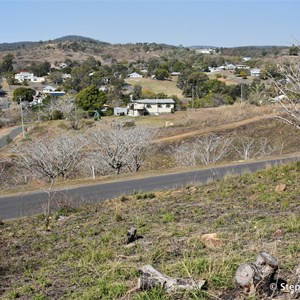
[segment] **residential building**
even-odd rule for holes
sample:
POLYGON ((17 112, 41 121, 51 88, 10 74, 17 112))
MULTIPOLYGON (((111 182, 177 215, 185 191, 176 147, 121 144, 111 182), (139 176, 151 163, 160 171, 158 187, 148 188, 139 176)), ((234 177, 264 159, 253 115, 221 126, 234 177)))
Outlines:
POLYGON ((139 100, 132 100, 128 105, 128 115, 131 116, 138 116, 153 115, 157 115, 165 113, 170 113, 174 112, 175 106, 175 101, 172 99, 143 99, 139 100))
POLYGON ((251 76, 255 77, 259 77, 261 72, 261 70, 259 69, 253 69, 250 71, 251 75, 251 76))
POLYGON ((128 108, 119 107, 115 107, 114 110, 114 115, 120 115, 118 116, 127 115, 128 113, 128 108))
POLYGON ((239 65, 236 65, 236 69, 250 69, 250 67, 246 65, 241 65, 243 64, 239 65))
POLYGON ((128 74, 129 79, 130 78, 141 78, 144 76, 138 73, 134 72, 130 74, 128 74))
POLYGON ((44 77, 40 77, 34 76, 34 74, 29 72, 25 70, 23 70, 18 73, 19 74, 15 74, 15 79, 19 81, 21 83, 25 81, 38 82, 44 82, 45 80, 45 78, 44 77))
POLYGON ((43 89, 43 93, 47 94, 48 92, 48 94, 52 92, 55 92, 56 90, 56 88, 52 86, 48 85, 49 86, 45 86, 43 89))

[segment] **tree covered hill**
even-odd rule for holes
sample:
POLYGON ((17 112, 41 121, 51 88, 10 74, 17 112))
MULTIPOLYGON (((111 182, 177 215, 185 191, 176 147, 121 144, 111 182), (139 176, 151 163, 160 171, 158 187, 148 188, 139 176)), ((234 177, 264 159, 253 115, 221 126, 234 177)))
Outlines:
POLYGON ((25 41, 10 43, 4 43, 0 44, 0 59, 8 53, 10 53, 14 55, 16 61, 28 62, 37 61, 42 61, 46 60, 53 64, 58 61, 58 62, 63 61, 67 58, 74 60, 82 61, 91 56, 104 63, 110 63, 114 61, 126 61, 131 62, 139 60, 147 60, 152 57, 159 57, 170 51, 178 48, 178 47, 170 45, 154 43, 143 43, 113 44, 85 37, 73 35, 70 35, 55 39, 46 41, 25 41))

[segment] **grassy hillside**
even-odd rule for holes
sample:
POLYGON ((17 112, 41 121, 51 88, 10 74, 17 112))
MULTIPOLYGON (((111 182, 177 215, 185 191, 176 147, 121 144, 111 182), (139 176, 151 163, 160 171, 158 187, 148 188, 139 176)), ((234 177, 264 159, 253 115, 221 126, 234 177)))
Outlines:
POLYGON ((175 95, 179 97, 181 99, 183 98, 182 91, 176 86, 177 82, 177 77, 173 77, 171 81, 167 80, 164 81, 151 79, 149 78, 127 79, 126 78, 126 82, 131 84, 132 86, 137 85, 141 85, 143 90, 148 90, 152 92, 157 94, 159 93, 163 93, 169 96, 175 95))
POLYGON ((300 246, 299 242, 300 222, 299 193, 300 163, 267 169, 254 174, 246 174, 240 177, 229 176, 224 181, 212 182, 202 186, 191 185, 182 189, 153 193, 138 193, 93 206, 87 206, 81 209, 72 207, 72 199, 63 200, 60 211, 53 214, 50 231, 45 231, 43 216, 39 216, 4 222, 0 226, 0 275, 0 299, 155 299, 215 299, 226 290, 234 286, 233 278, 236 269, 242 263, 252 261, 260 250, 266 250, 279 260, 281 274, 288 278, 292 269, 299 263, 300 246), (197 279, 202 278, 207 281, 207 291, 168 295, 158 288, 148 292, 134 291, 138 278, 138 268, 149 263, 159 270, 171 276, 197 279), (138 233, 144 237, 129 245, 124 245, 123 241, 127 231, 132 226, 136 226, 138 233), (200 237, 207 233, 217 233, 221 241, 214 246, 204 242, 200 237), (284 188, 278 189, 278 184, 284 184, 284 188))

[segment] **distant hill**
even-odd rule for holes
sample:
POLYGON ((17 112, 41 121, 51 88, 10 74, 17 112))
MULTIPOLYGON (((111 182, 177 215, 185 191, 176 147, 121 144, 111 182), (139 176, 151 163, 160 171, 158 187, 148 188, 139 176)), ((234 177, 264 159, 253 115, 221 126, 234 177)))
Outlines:
POLYGON ((45 44, 46 43, 54 43, 75 42, 85 42, 104 45, 109 45, 109 43, 97 40, 87 37, 80 36, 74 35, 68 35, 62 37, 51 40, 43 41, 24 41, 9 43, 0 43, 0 51, 13 51, 26 48, 32 48, 36 46, 45 44))
POLYGON ((110 43, 105 42, 93 39, 93 38, 86 37, 74 35, 69 35, 65 36, 51 40, 52 43, 56 43, 71 42, 79 42, 77 41, 93 43, 98 44, 105 44, 109 45, 110 43))
POLYGON ((72 35, 65 36, 45 41, 26 41, 10 43, 4 43, 0 44, 0 60, 8 51, 14 55, 15 59, 15 64, 17 69, 26 69, 32 62, 43 61, 49 61, 53 67, 58 62, 64 62, 66 58, 76 61, 84 61, 90 56, 91 56, 105 64, 110 64, 117 61, 134 62, 138 60, 147 60, 151 58, 156 58, 162 55, 168 55, 169 52, 179 47, 160 43, 138 43, 116 44, 112 44, 87 37, 72 35))
POLYGON ((0 46, 0 51, 13 51, 26 48, 31 48, 36 46, 40 44, 38 43, 43 43, 41 42, 36 42, 24 41, 20 41, 22 42, 5 43, 1 43, 0 46))

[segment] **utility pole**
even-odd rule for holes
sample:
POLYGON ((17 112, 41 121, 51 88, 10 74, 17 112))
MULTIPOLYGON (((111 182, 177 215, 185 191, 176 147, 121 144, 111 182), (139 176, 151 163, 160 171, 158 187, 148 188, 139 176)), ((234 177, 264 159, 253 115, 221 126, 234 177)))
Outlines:
POLYGON ((194 83, 192 86, 192 109, 194 109, 194 83))
POLYGON ((20 98, 20 104, 21 118, 22 132, 23 138, 25 138, 25 134, 24 123, 23 111, 22 104, 22 98, 20 98))
POLYGON ((243 101, 243 85, 241 82, 241 105, 243 101))

